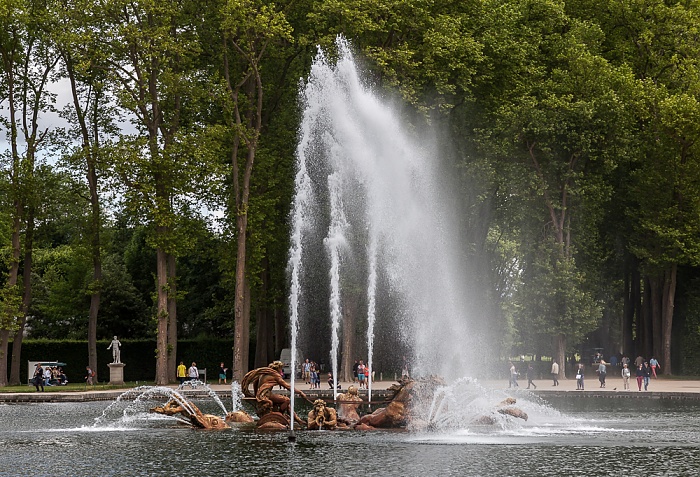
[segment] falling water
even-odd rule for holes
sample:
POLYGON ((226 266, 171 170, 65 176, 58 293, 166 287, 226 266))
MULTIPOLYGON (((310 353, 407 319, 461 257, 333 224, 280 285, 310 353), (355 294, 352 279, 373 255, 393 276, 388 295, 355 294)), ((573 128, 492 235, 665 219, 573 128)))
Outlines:
POLYGON ((340 259, 341 249, 344 243, 344 230, 347 225, 343 211, 340 193, 340 180, 337 174, 331 174, 328 178, 328 187, 330 192, 331 222, 329 227, 328 236, 324 241, 330 256, 330 280, 331 288, 330 299, 331 329, 331 358, 334 381, 334 399, 337 399, 339 333, 341 318, 340 273, 340 259))
POLYGON ((242 402, 244 395, 242 391, 240 383, 235 380, 231 382, 231 387, 232 407, 231 412, 233 413, 241 410, 242 406, 242 402))
POLYGON ((370 230, 369 261, 368 288, 367 292, 368 306, 368 311, 367 315, 368 321, 367 333, 368 351, 368 365, 371 375, 367 377, 368 391, 368 401, 372 402, 372 389, 373 381, 371 373, 374 368, 373 356, 374 346, 374 329, 375 321, 377 273, 376 272, 376 238, 373 230, 370 230))
POLYGON ((331 322, 331 355, 334 377, 338 378, 338 331, 344 332, 342 317, 353 312, 356 325, 365 328, 370 371, 390 360, 398 370, 400 355, 407 351, 417 374, 440 374, 448 378, 463 376, 484 352, 472 316, 476 307, 468 295, 469 283, 451 185, 442 175, 441 156, 428 128, 412 126, 389 102, 382 99, 366 84, 358 70, 347 42, 340 37, 337 41, 337 61, 331 62, 323 51, 319 51, 301 95, 303 113, 296 156, 297 161, 296 188, 292 212, 292 230, 289 266, 291 287, 290 302, 293 357, 301 319, 306 341, 317 340, 322 310, 326 310, 331 322), (326 286, 319 283, 324 275, 330 278, 326 286), (355 300, 348 308, 347 299, 355 300))
MULTIPOLYGON (((291 360, 291 370, 290 383, 291 387, 290 400, 290 415, 294 416, 295 404, 295 371, 297 360, 297 342, 299 326, 299 313, 301 294, 300 279, 302 272, 303 237, 308 226, 307 214, 312 200, 312 192, 310 180, 304 160, 299 160, 297 172, 295 178, 295 195, 292 206, 292 228, 288 271, 290 275, 290 294, 289 298, 290 306, 291 360)), ((303 151, 308 147, 307 142, 304 138, 309 136, 307 129, 311 128, 311 124, 307 123, 301 125, 300 137, 302 138, 298 146, 297 157, 303 157, 303 151)), ((294 419, 291 419, 291 429, 294 430, 294 419)))

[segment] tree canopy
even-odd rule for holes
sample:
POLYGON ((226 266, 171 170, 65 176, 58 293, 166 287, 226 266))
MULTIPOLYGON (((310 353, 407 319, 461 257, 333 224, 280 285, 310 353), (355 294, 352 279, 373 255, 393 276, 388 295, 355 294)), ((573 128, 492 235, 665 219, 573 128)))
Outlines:
POLYGON ((95 341, 113 336, 154 339, 158 384, 174 380, 178 337, 230 336, 234 376, 240 378, 253 365, 267 365, 287 343, 287 253, 299 111, 298 79, 306 77, 319 45, 332 55, 336 35, 348 37, 376 91, 405 105, 407 124, 435 128, 466 214, 455 218, 464 232, 463 250, 480 279, 470 283, 486 301, 485 329, 492 328, 495 355, 505 358, 521 354, 565 360, 573 354, 585 359, 588 348, 604 348, 606 354, 657 356, 665 373, 700 373, 683 355, 698 351, 700 318, 690 305, 700 300, 696 284, 700 275, 700 2, 689 0, 603 0, 335 1, 207 0, 203 2, 95 0, 0 0, 0 387, 8 382, 7 357, 19 362, 22 337, 87 339, 89 365, 96 367, 95 341))

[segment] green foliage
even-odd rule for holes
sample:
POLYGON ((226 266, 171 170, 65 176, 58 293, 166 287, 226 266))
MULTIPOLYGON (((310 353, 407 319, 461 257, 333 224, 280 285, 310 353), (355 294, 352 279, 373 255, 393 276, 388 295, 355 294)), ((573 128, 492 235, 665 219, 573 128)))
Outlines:
MULTIPOLYGON (((372 87, 380 94, 398 97, 437 127, 448 175, 459 181, 464 253, 476 264, 479 292, 494 310, 487 317, 500 332, 501 350, 548 354, 552 335, 565 333, 570 349, 587 339, 604 319, 619 320, 629 254, 650 274, 676 263, 695 271, 700 264, 700 8, 696 1, 632 0, 436 0, 303 0, 286 4, 263 0, 218 0, 206 3, 146 0, 78 0, 66 3, 0 0, 0 51, 5 65, 0 83, 0 107, 7 111, 9 88, 22 82, 6 78, 27 60, 62 58, 49 80, 65 80, 72 62, 91 127, 106 134, 92 144, 105 214, 102 223, 103 276, 99 283, 92 281, 90 209, 84 168, 85 152, 74 107, 61 111, 68 124, 65 134, 44 137, 52 143, 39 154, 51 161, 31 163, 22 152, 0 151, 0 240, 3 328, 14 329, 24 285, 5 286, 9 263, 14 199, 35 212, 33 285, 28 332, 32 338, 84 338, 91 291, 101 290, 97 337, 123 336, 143 369, 128 379, 153 379, 156 319, 156 247, 177 256, 178 330, 183 337, 225 336, 232 332, 236 268, 243 267, 251 292, 252 317, 285 308, 289 205, 292 197, 298 110, 298 80, 305 77, 318 44, 330 55, 338 33, 349 39, 372 87), (246 240, 246 263, 236 263, 236 240, 246 240), (20 47, 30 38, 41 43, 33 57, 20 47), (243 213, 249 222, 242 238, 235 222, 243 213), (206 213, 217 212, 216 224, 206 213)), ((683 350, 697 351, 693 288, 679 287, 683 350)), ((231 342, 202 359, 181 340, 177 349, 185 361, 229 360, 231 342)), ((2 115, 0 128, 8 140, 22 134, 2 115)), ((85 361, 85 349, 71 347, 70 363, 85 361)), ((21 253, 25 250, 28 217, 21 213, 21 253)), ((40 99, 39 116, 52 110, 52 95, 40 99)), ((54 354, 49 343, 42 343, 36 354, 54 354)), ((685 370, 698 367, 684 357, 685 370)))

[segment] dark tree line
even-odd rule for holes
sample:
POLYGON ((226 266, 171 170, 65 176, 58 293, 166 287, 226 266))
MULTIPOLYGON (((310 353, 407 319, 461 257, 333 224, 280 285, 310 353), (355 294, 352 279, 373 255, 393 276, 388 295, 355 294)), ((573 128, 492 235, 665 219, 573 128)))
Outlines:
MULTIPOLYGON (((479 281, 495 353, 545 355, 560 359, 598 345, 610 353, 655 355, 666 373, 698 372, 700 363, 687 358, 700 348, 700 212, 699 105, 700 5, 696 1, 616 0, 335 1, 208 0, 204 2, 93 0, 0 0, 0 264, 0 385, 18 382, 22 337, 87 339, 87 363, 97 368, 96 340, 112 336, 155 339, 156 383, 174 380, 178 337, 210 335, 231 337, 234 378, 275 358, 287 342, 286 264, 298 110, 297 89, 320 45, 332 52, 335 35, 345 34, 359 54, 371 82, 391 96, 398 96, 412 113, 405 118, 416 127, 435 126, 461 188, 463 243, 479 281), (7 354, 12 353, 13 370, 7 370, 7 354)), ((345 336, 345 347, 359 347, 358 341, 345 336)))

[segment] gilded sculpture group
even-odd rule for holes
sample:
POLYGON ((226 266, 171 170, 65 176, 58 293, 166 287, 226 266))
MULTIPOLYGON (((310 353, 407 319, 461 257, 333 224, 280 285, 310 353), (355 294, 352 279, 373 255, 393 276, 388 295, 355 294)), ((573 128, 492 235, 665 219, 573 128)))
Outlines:
MULTIPOLYGON (((208 429, 219 429, 228 428, 230 423, 254 423, 258 429, 282 430, 290 428, 292 418, 301 427, 305 427, 310 430, 323 430, 346 429, 370 430, 378 428, 406 428, 410 420, 415 425, 422 425, 415 416, 410 416, 410 403, 424 398, 432 400, 432 393, 439 378, 433 377, 423 381, 416 381, 407 377, 390 388, 395 394, 385 407, 380 407, 370 414, 359 416, 358 408, 362 402, 356 387, 351 385, 346 392, 338 396, 338 410, 326 405, 326 401, 319 399, 311 402, 302 390, 294 389, 295 394, 313 405, 305 422, 295 413, 290 417, 290 397, 273 392, 276 385, 291 391, 291 387, 282 377, 281 373, 283 365, 282 361, 275 361, 268 366, 255 369, 246 374, 240 384, 245 398, 252 402, 259 420, 255 421, 246 411, 229 412, 225 418, 203 413, 191 402, 178 402, 172 399, 163 406, 150 409, 154 412, 168 415, 181 414, 188 419, 194 427, 208 429)), ((499 414, 527 420, 527 414, 514 406, 515 400, 510 398, 498 404, 494 412, 499 414)), ((475 424, 492 424, 496 422, 490 414, 475 419, 475 424)), ((422 423, 427 427, 430 423, 422 423)))

